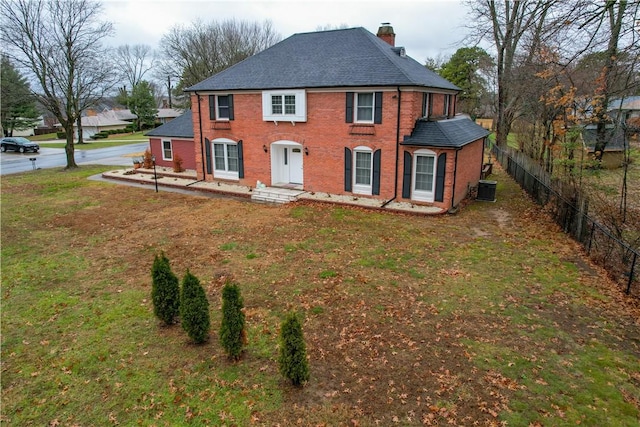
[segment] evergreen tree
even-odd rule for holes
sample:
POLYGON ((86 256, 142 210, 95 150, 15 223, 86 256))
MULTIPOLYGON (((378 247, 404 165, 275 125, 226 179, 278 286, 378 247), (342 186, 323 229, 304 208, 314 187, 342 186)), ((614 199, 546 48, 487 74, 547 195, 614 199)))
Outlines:
POLYGON ((291 311, 281 326, 280 339, 280 347, 279 364, 281 374, 291 381, 293 385, 300 386, 309 379, 309 368, 306 356, 306 346, 303 335, 301 324, 296 313, 291 311))
POLYGON ((198 344, 205 342, 208 338, 210 326, 209 304, 205 292, 198 279, 187 270, 182 283, 182 288, 180 309, 181 321, 183 328, 194 342, 198 344))
POLYGON ((13 65, 7 57, 3 55, 1 59, 0 79, 1 91, 0 97, 1 103, 0 123, 4 132, 4 136, 12 136, 14 130, 25 130, 34 128, 38 124, 40 114, 36 107, 35 99, 32 95, 28 81, 15 69, 13 65))
POLYGON ((152 275, 152 299, 154 307, 154 314, 167 325, 174 324, 179 312, 180 298, 179 281, 176 275, 172 272, 168 259, 163 252, 160 256, 156 255, 153 263, 151 275, 152 275))
POLYGON ((151 128, 154 126, 156 117, 158 112, 150 83, 146 81, 143 81, 134 86, 127 100, 130 111, 137 116, 136 122, 137 130, 141 130, 147 128, 151 128))
POLYGON ((220 333, 220 339, 221 343, 231 360, 237 360, 240 358, 245 339, 245 316, 242 311, 243 303, 239 287, 235 284, 227 283, 224 287, 222 293, 222 307, 223 315, 220 333))

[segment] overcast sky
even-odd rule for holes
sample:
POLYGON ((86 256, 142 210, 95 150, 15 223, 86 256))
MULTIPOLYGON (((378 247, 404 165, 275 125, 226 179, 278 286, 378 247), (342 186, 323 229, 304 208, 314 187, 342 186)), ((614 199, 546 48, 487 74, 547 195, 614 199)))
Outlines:
POLYGON ((147 44, 156 49, 162 36, 170 28, 178 24, 188 24, 199 18, 204 22, 234 19, 262 22, 270 19, 274 28, 283 39, 295 33, 316 31, 320 27, 335 26, 363 27, 375 34, 381 23, 388 22, 392 25, 396 34, 396 46, 405 46, 407 54, 422 64, 428 57, 451 56, 460 46, 465 34, 464 24, 467 11, 459 0, 399 0, 395 1, 357 0, 326 0, 322 1, 304 0, 285 1, 277 0, 247 0, 231 1, 209 0, 103 0, 105 19, 114 23, 115 35, 106 42, 114 46, 126 44, 147 44))

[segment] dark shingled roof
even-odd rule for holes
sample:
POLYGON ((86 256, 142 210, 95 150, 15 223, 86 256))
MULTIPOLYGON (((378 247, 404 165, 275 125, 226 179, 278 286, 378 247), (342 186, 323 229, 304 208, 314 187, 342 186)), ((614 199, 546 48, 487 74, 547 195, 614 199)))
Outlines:
POLYGON ((463 116, 451 119, 435 121, 418 120, 410 136, 405 136, 404 141, 400 144, 405 145, 448 148, 459 148, 467 144, 487 136, 489 132, 468 118, 463 116))
POLYGON ((393 47, 365 29, 360 27, 348 29, 295 34, 267 49, 209 78, 186 89, 186 91, 206 91, 249 90, 373 86, 417 86, 459 91, 458 87, 438 75, 408 56, 401 56, 399 47, 393 47))
POLYGON ((178 137, 190 139, 194 138, 193 124, 192 119, 192 113, 190 109, 184 112, 183 114, 168 122, 146 133, 146 136, 174 137, 178 137))

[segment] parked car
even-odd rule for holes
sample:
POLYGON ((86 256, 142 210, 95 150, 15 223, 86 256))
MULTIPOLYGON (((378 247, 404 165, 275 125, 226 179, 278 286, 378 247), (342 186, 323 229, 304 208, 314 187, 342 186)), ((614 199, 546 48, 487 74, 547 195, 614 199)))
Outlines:
POLYGON ((18 151, 18 152, 22 153, 30 151, 37 153, 40 148, 38 144, 30 141, 26 138, 22 137, 5 137, 0 140, 0 151, 4 152, 8 150, 18 151))

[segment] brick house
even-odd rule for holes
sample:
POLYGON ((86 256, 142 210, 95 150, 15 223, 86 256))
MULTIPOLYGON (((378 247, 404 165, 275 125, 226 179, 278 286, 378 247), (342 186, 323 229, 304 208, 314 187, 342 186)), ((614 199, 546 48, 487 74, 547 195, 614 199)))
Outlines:
POLYGON ((378 198, 381 202, 400 201, 431 205, 446 210, 456 207, 480 180, 483 157, 483 142, 488 132, 466 117, 456 116, 456 98, 459 88, 407 56, 404 47, 395 47, 393 27, 383 25, 376 36, 363 28, 357 28, 297 34, 185 90, 191 95, 197 179, 206 181, 225 180, 253 187, 259 180, 269 186, 301 189, 305 191, 378 198))
POLYGON ((196 169, 194 153, 194 137, 192 113, 191 110, 186 110, 183 114, 146 133, 149 138, 150 149, 152 154, 156 156, 156 165, 163 167, 173 167, 173 161, 177 155, 183 159, 182 167, 186 169, 196 169))

